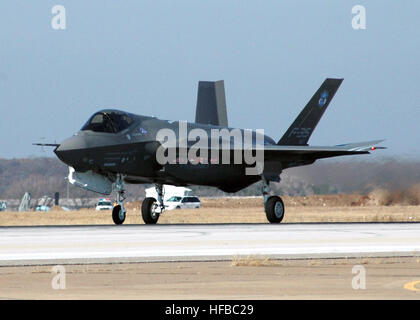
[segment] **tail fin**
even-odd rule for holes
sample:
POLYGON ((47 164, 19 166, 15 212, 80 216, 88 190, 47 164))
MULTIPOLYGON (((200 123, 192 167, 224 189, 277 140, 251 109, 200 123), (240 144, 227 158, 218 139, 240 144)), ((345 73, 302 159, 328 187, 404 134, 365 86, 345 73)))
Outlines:
POLYGON ((205 124, 209 124, 228 127, 226 106, 226 102, 224 84, 224 80, 219 81, 212 82, 208 81, 200 81, 198 87, 197 102, 195 122, 205 124))
POLYGON ((277 144, 280 145, 306 145, 310 137, 319 121, 335 94, 344 79, 335 79, 327 78, 295 120, 277 144))

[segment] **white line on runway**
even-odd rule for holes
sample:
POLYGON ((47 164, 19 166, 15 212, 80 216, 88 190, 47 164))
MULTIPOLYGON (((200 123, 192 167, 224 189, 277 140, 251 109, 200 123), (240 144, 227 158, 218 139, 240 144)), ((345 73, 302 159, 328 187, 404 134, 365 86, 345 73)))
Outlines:
POLYGON ((225 259, 234 256, 262 255, 280 258, 366 256, 403 255, 420 255, 420 224, 415 223, 363 224, 349 224, 291 224, 269 225, 265 224, 211 225, 164 225, 148 226, 144 225, 108 226, 31 227, 8 227, 0 228, 0 265, 75 263, 138 261, 209 260, 225 259))

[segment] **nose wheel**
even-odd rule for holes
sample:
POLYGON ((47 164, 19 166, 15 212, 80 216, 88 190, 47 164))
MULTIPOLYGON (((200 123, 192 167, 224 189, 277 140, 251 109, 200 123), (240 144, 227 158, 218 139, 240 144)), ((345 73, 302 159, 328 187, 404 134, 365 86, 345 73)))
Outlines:
POLYGON ((126 212, 121 205, 115 205, 112 211, 112 218, 114 222, 116 225, 123 224, 125 220, 126 216, 126 212))
POLYGON ((113 222, 117 225, 123 224, 125 220, 126 216, 126 211, 124 207, 124 200, 126 199, 125 194, 125 185, 123 177, 124 176, 118 175, 114 187, 116 191, 116 204, 113 209, 112 212, 112 216, 113 222))

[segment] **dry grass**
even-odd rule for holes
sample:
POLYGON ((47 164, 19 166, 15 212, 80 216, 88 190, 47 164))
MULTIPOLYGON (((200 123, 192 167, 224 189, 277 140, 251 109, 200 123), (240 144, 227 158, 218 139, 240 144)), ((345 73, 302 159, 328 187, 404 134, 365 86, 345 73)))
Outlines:
MULTIPOLYGON (((420 206, 398 205, 389 206, 379 205, 364 205, 360 195, 350 195, 348 196, 322 196, 300 197, 284 197, 286 213, 283 223, 328 222, 413 222, 420 221, 420 206)), ((263 207, 262 198, 242 198, 202 199, 202 209, 174 210, 165 212, 159 220, 159 224, 188 224, 211 223, 267 223, 263 207)), ((57 209, 49 212, 0 212, 0 226, 48 225, 70 225, 113 224, 110 211, 96 211, 92 209, 86 209, 75 211, 65 211, 57 209)), ((128 213, 125 224, 142 224, 141 209, 141 202, 127 204, 128 213)))
POLYGON ((406 189, 391 191, 384 189, 376 189, 372 191, 369 195, 370 200, 372 201, 374 205, 383 205, 387 206, 394 205, 420 205, 420 185, 415 185, 406 189))
POLYGON ((244 258, 235 256, 232 260, 231 265, 236 267, 243 266, 250 266, 254 267, 271 266, 280 265, 279 261, 272 260, 271 261, 269 257, 261 257, 249 256, 244 258))
POLYGON ((298 267, 307 266, 331 266, 354 265, 376 265, 393 264, 398 263, 404 260, 408 260, 415 264, 420 264, 420 259, 415 257, 399 257, 395 258, 389 257, 379 257, 359 258, 355 257, 347 258, 325 258, 319 259, 315 258, 311 259, 295 259, 291 260, 283 259, 273 259, 268 257, 254 256, 241 257, 235 256, 230 263, 230 267, 271 267, 276 266, 287 267, 294 266, 298 267))
MULTIPOLYGON (((420 221, 420 206, 379 206, 375 207, 294 207, 286 208, 286 215, 282 223, 329 222, 415 222, 420 221)), ((97 212, 91 208, 77 211, 27 212, 1 212, 0 217, 0 225, 6 226, 42 225, 80 225, 103 224, 113 224, 110 211, 97 212)), ((200 209, 166 211, 159 220, 159 224, 189 224, 212 223, 267 223, 263 208, 242 207, 219 209, 205 207, 200 209)), ((125 224, 143 224, 139 210, 129 210, 125 224)))

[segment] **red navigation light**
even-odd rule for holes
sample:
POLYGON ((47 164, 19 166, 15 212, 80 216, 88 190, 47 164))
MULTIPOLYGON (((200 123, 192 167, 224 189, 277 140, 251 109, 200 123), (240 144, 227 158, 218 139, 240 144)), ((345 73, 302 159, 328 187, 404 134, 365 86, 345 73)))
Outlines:
POLYGON ((374 151, 376 149, 373 145, 373 147, 371 147, 371 150, 374 151))

